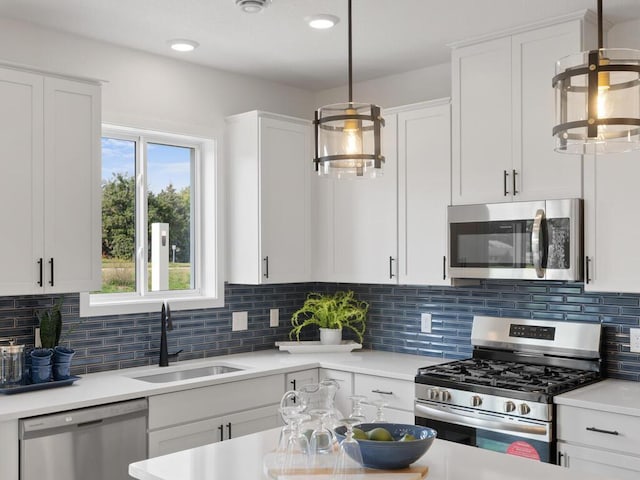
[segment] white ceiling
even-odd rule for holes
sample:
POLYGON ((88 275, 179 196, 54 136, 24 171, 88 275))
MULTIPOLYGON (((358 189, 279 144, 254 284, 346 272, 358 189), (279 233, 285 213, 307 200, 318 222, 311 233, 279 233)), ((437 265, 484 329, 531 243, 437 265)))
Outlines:
MULTIPOLYGON (((30 22, 58 30, 221 69, 250 75, 315 91, 345 85, 347 77, 347 0, 272 0, 272 4, 260 14, 245 14, 235 6, 235 0, 0 0, 0 16, 30 22), (303 20, 307 15, 327 12, 341 18, 341 22, 330 31, 311 30, 303 20), (196 52, 177 54, 168 48, 167 41, 173 38, 187 38, 201 43, 196 52)), ((449 58, 449 43, 576 11, 596 8, 596 0, 353 0, 353 35, 354 81, 361 81, 447 62, 449 58)), ((640 0, 604 0, 604 17, 613 24, 640 18, 640 0)))

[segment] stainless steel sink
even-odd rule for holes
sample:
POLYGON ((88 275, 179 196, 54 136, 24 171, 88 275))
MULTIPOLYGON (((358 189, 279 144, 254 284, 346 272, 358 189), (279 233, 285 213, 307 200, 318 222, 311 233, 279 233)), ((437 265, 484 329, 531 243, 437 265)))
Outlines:
POLYGON ((152 383, 163 383, 177 381, 202 377, 218 375, 242 370, 242 368, 233 367, 225 365, 210 365, 212 366, 200 367, 186 370, 182 370, 170 372, 133 377, 135 379, 152 383))

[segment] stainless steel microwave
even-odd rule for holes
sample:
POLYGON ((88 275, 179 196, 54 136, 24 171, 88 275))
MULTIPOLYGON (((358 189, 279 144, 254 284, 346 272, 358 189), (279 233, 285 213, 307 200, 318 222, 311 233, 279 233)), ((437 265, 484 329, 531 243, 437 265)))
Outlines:
POLYGON ((583 203, 581 199, 564 199, 560 200, 448 206, 448 273, 451 278, 558 280, 577 281, 582 280, 583 228, 583 203))

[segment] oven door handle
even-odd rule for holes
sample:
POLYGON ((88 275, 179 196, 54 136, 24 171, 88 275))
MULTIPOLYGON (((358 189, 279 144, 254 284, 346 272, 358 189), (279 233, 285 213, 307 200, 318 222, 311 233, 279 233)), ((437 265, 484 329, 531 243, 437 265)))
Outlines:
POLYGON ((531 236, 531 241, 533 264, 536 274, 538 278, 544 278, 544 270, 542 264, 544 243, 543 234, 543 227, 542 223, 544 219, 545 213, 543 209, 539 209, 536 213, 533 224, 531 236))
POLYGON ((495 430, 500 430, 518 433, 524 433, 534 435, 546 436, 548 429, 544 426, 515 424, 478 418, 472 416, 468 416, 461 413, 455 414, 443 411, 439 409, 430 407, 420 403, 415 403, 415 412, 416 416, 426 416, 426 418, 446 422, 495 430))

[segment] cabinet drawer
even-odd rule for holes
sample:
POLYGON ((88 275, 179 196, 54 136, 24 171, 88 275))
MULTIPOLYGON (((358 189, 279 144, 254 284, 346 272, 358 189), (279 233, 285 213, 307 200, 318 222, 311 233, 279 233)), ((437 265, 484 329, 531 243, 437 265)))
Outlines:
POLYGON ((149 430, 175 425, 188 423, 243 410, 260 407, 280 402, 284 380, 284 375, 271 375, 269 376, 232 382, 149 397, 149 430))
POLYGON ((363 395, 371 400, 381 398, 387 401, 389 407, 413 412, 414 394, 415 388, 413 382, 377 376, 360 374, 356 374, 354 381, 354 393, 358 395, 363 395))
POLYGON ((640 417, 631 416, 588 409, 558 405, 558 426, 557 435, 558 439, 575 444, 582 444, 615 451, 632 453, 638 455, 640 442, 640 417))

